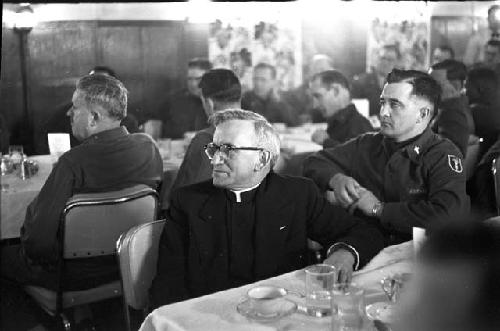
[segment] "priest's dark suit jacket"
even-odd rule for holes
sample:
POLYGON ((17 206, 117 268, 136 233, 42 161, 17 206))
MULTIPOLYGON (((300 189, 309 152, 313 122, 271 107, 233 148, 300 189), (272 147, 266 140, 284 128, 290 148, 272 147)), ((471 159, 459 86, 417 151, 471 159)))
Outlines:
MULTIPOLYGON (((307 237, 319 242, 325 247, 340 242, 350 245, 359 253, 361 266, 365 264, 378 252, 383 248, 383 237, 375 227, 346 213, 343 209, 333 206, 326 201, 312 181, 305 178, 279 175, 271 172, 258 187, 255 197, 254 252, 254 281, 264 279, 304 267, 306 263, 307 237)), ((224 189, 215 187, 210 180, 183 187, 173 192, 166 222, 160 241, 157 274, 150 289, 152 303, 154 307, 230 288, 229 257, 226 221, 226 207, 227 195, 224 189)))

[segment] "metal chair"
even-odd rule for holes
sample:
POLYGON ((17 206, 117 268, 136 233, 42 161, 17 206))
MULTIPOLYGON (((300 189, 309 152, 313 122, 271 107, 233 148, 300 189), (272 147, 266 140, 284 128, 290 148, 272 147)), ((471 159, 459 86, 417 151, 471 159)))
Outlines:
POLYGON ((158 253, 158 247, 161 234, 166 221, 163 220, 140 225, 133 228, 121 236, 117 243, 117 249, 122 283, 124 316, 128 331, 132 330, 129 306, 136 310, 141 310, 145 318, 149 306, 148 297, 148 292, 156 272, 158 253))
POLYGON ((26 286, 25 291, 48 313, 52 316, 60 316, 65 330, 70 330, 71 326, 69 320, 64 313, 64 310, 73 307, 103 300, 121 295, 121 285, 119 280, 114 281, 91 289, 79 291, 66 291, 65 268, 66 261, 75 259, 116 255, 116 242, 120 235, 136 225, 156 220, 158 202, 157 191, 143 184, 112 192, 79 194, 69 199, 62 214, 60 226, 61 240, 61 256, 58 271, 58 290, 54 291, 38 286, 26 286))

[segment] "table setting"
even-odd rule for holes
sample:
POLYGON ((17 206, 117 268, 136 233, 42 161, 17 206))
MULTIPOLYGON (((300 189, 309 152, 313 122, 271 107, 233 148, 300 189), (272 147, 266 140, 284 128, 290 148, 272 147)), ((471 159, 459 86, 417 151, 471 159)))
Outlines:
POLYGON ((348 284, 335 283, 335 271, 333 267, 322 264, 312 266, 251 284, 172 304, 158 308, 148 315, 141 327, 140 331, 164 330, 315 330, 364 331, 381 330, 388 331, 397 316, 398 300, 411 276, 414 256, 412 241, 385 248, 363 269, 354 273, 352 282, 348 284))
POLYGON ((1 210, 0 239, 9 239, 19 237, 19 231, 25 216, 26 208, 37 195, 48 177, 57 158, 51 155, 26 156, 22 150, 22 146, 9 146, 9 154, 1 157, 1 210))

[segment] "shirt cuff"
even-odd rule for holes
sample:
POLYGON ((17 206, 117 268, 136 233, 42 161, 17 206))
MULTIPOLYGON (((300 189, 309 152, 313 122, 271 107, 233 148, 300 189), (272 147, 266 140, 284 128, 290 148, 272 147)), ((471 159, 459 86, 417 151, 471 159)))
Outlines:
POLYGON ((358 251, 352 246, 348 244, 341 242, 338 243, 336 243, 329 247, 326 254, 327 258, 333 253, 338 250, 341 249, 345 249, 349 251, 355 257, 354 270, 354 271, 358 271, 359 265, 360 260, 358 251))

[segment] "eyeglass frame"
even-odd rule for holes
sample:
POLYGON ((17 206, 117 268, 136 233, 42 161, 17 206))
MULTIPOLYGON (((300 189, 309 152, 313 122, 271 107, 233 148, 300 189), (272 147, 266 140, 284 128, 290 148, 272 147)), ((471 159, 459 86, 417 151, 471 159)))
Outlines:
POLYGON ((226 158, 228 158, 231 151, 238 150, 262 151, 267 151, 266 149, 259 147, 237 147, 230 144, 224 144, 218 145, 212 142, 204 146, 204 150, 207 157, 211 160, 214 158, 216 153, 219 152, 226 158), (216 149, 213 155, 214 156, 210 156, 208 150, 211 147, 209 146, 213 146, 217 148, 216 149), (224 148, 224 146, 227 150, 227 152, 221 150, 221 148, 224 148))

